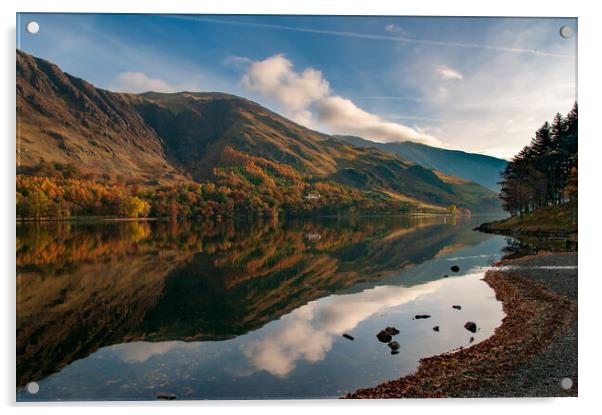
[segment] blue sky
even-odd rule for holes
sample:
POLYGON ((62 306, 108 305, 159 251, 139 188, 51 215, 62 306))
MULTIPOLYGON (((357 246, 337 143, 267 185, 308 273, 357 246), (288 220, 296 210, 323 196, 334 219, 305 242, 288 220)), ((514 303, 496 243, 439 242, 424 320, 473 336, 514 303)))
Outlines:
POLYGON ((56 63, 66 72, 85 79, 100 87, 117 91, 142 92, 147 90, 174 91, 223 91, 250 98, 309 127, 330 133, 359 135, 375 141, 413 140, 444 147, 483 153, 508 158, 529 142, 534 130, 557 112, 567 113, 576 99, 576 36, 567 40, 559 35, 559 28, 566 24, 577 30, 575 19, 527 18, 342 17, 312 16, 121 15, 65 14, 20 14, 17 41, 20 49, 56 63), (25 31, 25 24, 32 19, 40 23, 40 31, 33 36, 25 31))

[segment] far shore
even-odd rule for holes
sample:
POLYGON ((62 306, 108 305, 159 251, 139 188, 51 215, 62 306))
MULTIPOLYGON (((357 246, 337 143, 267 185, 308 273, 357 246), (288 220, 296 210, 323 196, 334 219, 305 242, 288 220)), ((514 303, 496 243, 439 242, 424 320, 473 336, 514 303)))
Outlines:
POLYGON ((408 212, 406 213, 391 213, 357 214, 327 215, 285 216, 264 216, 256 217, 234 216, 225 216, 189 217, 137 217, 139 218, 129 217, 95 216, 46 217, 42 218, 16 218, 16 222, 81 222, 104 221, 158 221, 181 220, 253 220, 280 219, 309 219, 332 218, 354 218, 387 217, 405 216, 424 217, 453 217, 457 218, 484 217, 499 217, 499 214, 481 213, 476 213, 472 215, 456 215, 452 213, 422 212, 408 212))
POLYGON ((573 241, 576 245, 578 231, 577 214, 577 203, 565 203, 558 205, 554 205, 538 209, 534 211, 520 215, 511 216, 504 219, 487 222, 480 225, 475 229, 487 233, 497 234, 521 238, 542 238, 552 240, 558 240, 573 241))

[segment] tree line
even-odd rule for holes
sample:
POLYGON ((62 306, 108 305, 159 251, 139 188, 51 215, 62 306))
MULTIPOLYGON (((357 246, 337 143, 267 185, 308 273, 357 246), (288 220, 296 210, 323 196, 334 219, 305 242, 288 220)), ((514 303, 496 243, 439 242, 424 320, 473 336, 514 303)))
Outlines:
POLYGON ((522 215, 546 206, 577 202, 577 177, 578 159, 577 155, 578 141, 578 107, 576 102, 571 111, 564 117, 559 112, 551 123, 545 122, 536 132, 529 145, 525 146, 507 165, 501 174, 501 189, 500 196, 504 209, 512 215, 522 215))
POLYGON ((291 168, 260 157, 255 157, 227 148, 225 161, 220 167, 214 169, 212 181, 206 182, 186 182, 148 186, 103 174, 99 175, 82 171, 72 164, 50 163, 42 160, 38 165, 18 170, 16 185, 17 218, 25 219, 63 218, 77 216, 147 217, 261 217, 331 215, 361 213, 401 213, 418 210, 418 207, 404 201, 372 197, 364 192, 329 180, 302 177, 291 168))

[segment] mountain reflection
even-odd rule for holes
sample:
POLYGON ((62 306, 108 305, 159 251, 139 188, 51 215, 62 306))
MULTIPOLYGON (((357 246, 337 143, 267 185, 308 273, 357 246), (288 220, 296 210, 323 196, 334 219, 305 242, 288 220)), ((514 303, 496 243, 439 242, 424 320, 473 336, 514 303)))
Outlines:
MULTIPOLYGON (((398 270, 418 264, 439 254, 480 242, 486 237, 444 218, 387 217, 283 222, 160 222, 44 223, 18 224, 17 232, 17 383, 21 385, 55 373, 74 360, 85 357, 103 346, 128 342, 171 342, 159 344, 145 343, 148 353, 162 353, 180 341, 229 339, 256 329, 292 311, 290 327, 279 334, 281 341, 270 362, 268 347, 259 343, 249 345, 246 352, 254 354, 253 365, 277 374, 286 373, 298 358, 319 359, 332 341, 332 336, 346 330, 388 302, 383 300, 377 305, 370 298, 370 290, 350 303, 333 303, 315 311, 310 301, 350 288, 359 283, 374 283, 398 270), (292 350, 286 343, 287 330, 294 331, 295 339, 306 338, 309 347, 292 350), (275 357, 295 354, 277 362, 275 357)), ((388 290, 385 297, 396 303, 413 291, 388 290)))

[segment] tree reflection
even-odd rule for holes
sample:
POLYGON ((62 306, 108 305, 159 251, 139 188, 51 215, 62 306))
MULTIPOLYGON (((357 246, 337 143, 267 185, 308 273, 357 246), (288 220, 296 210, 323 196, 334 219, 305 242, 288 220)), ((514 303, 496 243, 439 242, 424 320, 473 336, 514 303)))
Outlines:
POLYGON ((75 360, 86 356, 103 346, 137 340, 217 340, 231 338, 255 329, 313 300, 348 288, 358 283, 372 283, 401 269, 420 263, 441 253, 483 240, 487 236, 474 232, 468 235, 463 227, 436 217, 383 217, 281 222, 276 219, 251 222, 222 221, 202 222, 177 221, 74 223, 55 222, 18 224, 17 231, 17 379, 19 385, 45 377, 75 360))

